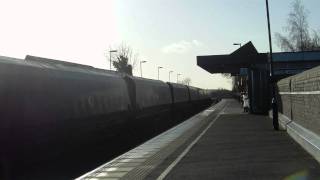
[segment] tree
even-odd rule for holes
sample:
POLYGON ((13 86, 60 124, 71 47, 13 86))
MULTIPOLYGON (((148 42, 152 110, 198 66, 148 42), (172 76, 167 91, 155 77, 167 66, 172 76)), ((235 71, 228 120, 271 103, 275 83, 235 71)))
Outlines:
POLYGON ((305 8, 301 1, 302 0, 295 0, 292 4, 292 9, 287 20, 287 24, 284 28, 284 29, 288 34, 289 35, 285 36, 279 33, 275 33, 275 38, 276 36, 278 46, 284 51, 290 51, 294 52, 297 51, 316 50, 320 50, 320 40, 318 32, 317 33, 314 29, 312 35, 310 35, 310 33, 308 21, 308 16, 309 12, 305 8))
POLYGON ((239 91, 240 87, 239 89, 240 80, 241 82, 241 77, 237 76, 231 76, 231 74, 229 73, 222 73, 221 75, 226 78, 228 79, 232 79, 232 90, 235 91, 239 91))
POLYGON ((230 79, 232 77, 230 73, 222 73, 221 75, 226 78, 230 79))
POLYGON ((132 48, 124 43, 123 43, 117 47, 117 53, 113 61, 112 62, 113 66, 117 69, 118 72, 124 73, 129 75, 133 75, 133 73, 132 72, 135 67, 138 58, 138 54, 134 54, 132 48))
POLYGON ((244 85, 245 87, 245 85, 241 83, 244 81, 244 77, 240 76, 233 76, 229 73, 223 73, 221 74, 224 78, 231 79, 232 81, 232 91, 235 92, 240 92, 245 91, 244 85))
POLYGON ((232 77, 232 91, 237 92, 239 92, 239 76, 236 76, 232 77))
POLYGON ((191 83, 191 79, 188 77, 186 78, 184 78, 181 82, 181 84, 188 85, 192 84, 191 83))

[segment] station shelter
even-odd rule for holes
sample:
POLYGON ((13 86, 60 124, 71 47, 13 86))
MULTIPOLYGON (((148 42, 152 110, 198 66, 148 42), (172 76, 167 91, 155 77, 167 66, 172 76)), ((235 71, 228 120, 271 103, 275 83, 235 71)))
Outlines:
POLYGON ((270 79, 270 73, 269 69, 270 61, 269 53, 259 53, 251 42, 249 42, 230 54, 218 55, 197 56, 197 65, 210 73, 228 73, 235 78, 240 79, 241 87, 238 91, 244 91, 248 92, 250 103, 250 112, 257 114, 267 114, 270 108, 271 102, 271 88, 270 83, 274 83, 283 78, 294 75, 320 65, 320 51, 290 52, 283 52, 273 53, 273 61, 274 75, 273 79, 270 79))

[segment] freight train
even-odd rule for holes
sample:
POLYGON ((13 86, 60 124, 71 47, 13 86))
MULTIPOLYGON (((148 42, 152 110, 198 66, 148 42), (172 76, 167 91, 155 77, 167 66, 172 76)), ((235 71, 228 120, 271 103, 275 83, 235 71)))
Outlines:
POLYGON ((0 162, 2 177, 10 177, 19 170, 32 166, 41 166, 41 162, 46 162, 64 155, 72 154, 76 157, 81 157, 89 149, 106 144, 106 148, 115 145, 117 138, 125 134, 127 138, 133 138, 138 135, 155 135, 175 125, 185 118, 200 111, 211 104, 209 93, 205 90, 185 85, 124 75, 116 72, 73 63, 30 56, 23 59, 19 59, 4 57, 0 57, 0 135, 1 141, 0 162))

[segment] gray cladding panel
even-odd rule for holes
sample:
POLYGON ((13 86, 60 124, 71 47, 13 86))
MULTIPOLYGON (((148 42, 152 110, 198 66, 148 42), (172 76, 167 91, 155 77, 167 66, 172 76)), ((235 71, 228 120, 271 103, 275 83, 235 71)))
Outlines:
POLYGON ((277 85, 280 92, 289 92, 292 94, 283 94, 279 95, 279 106, 281 106, 282 113, 297 123, 306 128, 319 135, 320 135, 320 94, 315 92, 320 92, 320 66, 304 72, 291 77, 286 78, 278 82, 277 85), (291 88, 290 85, 290 80, 291 82, 291 88))

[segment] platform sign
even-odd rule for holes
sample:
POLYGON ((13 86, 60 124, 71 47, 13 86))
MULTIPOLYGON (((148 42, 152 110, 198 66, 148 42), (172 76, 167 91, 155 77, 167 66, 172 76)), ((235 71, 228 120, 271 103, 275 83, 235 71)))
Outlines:
POLYGON ((238 75, 243 76, 247 76, 248 74, 248 68, 240 68, 240 74, 238 75))

